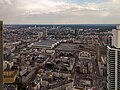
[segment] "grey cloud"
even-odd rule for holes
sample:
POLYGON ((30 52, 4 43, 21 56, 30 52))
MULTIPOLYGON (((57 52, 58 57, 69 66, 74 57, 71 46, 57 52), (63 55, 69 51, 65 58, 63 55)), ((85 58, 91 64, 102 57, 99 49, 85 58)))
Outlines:
POLYGON ((0 19, 3 19, 5 23, 42 23, 40 24, 45 23, 83 23, 118 23, 119 21, 120 15, 119 10, 120 12, 120 7, 118 3, 120 3, 120 1, 118 0, 114 1, 110 1, 103 3, 88 3, 82 4, 70 3, 58 0, 57 1, 57 2, 54 0, 0 0, 0 19), (114 19, 113 21, 113 17, 115 17, 114 19))

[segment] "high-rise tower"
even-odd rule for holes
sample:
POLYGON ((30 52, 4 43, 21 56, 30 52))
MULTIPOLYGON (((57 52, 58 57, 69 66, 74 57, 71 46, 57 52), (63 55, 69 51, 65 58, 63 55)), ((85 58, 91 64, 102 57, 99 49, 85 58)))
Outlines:
POLYGON ((120 25, 117 25, 116 29, 112 30, 113 35, 112 38, 112 45, 111 46, 107 46, 107 58, 108 62, 107 64, 107 68, 108 72, 107 70, 108 75, 107 80, 108 78, 108 85, 107 83, 108 90, 120 90, 120 25))
POLYGON ((0 21, 0 90, 4 90, 4 86, 3 77, 4 79, 3 74, 3 36, 2 38, 3 32, 3 23, 4 22, 0 21))

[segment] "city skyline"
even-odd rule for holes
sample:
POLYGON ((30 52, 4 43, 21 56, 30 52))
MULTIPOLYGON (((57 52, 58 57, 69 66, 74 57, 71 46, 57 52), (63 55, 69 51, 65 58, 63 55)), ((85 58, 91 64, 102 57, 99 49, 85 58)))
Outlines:
POLYGON ((39 0, 41 1, 35 0, 0 0, 0 11, 1 11, 0 15, 0 19, 2 19, 3 20, 5 24, 92 24, 117 24, 119 23, 120 13, 119 15, 120 5, 119 7, 120 1, 118 0, 39 0))
POLYGON ((3 63, 4 75, 4 85, 6 90, 8 89, 15 90, 19 89, 24 90, 28 89, 29 90, 51 90, 49 89, 56 90, 72 90, 76 89, 87 90, 107 90, 107 49, 106 45, 110 42, 108 39, 112 34, 111 30, 116 28, 114 27, 116 26, 108 25, 37 25, 33 24, 35 25, 5 25, 4 28, 4 59, 3 63), (14 71, 14 75, 10 74, 14 71), (15 88, 13 89, 10 88, 15 88))

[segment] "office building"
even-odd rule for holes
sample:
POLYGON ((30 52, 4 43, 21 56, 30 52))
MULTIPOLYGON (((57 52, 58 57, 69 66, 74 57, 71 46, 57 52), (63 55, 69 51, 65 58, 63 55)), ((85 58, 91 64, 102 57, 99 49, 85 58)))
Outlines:
POLYGON ((108 39, 108 44, 107 42, 108 46, 112 46, 112 36, 109 36, 108 39))
POLYGON ((117 25, 116 29, 112 30, 113 35, 112 38, 112 45, 111 46, 107 46, 107 60, 108 58, 107 68, 108 72, 107 70, 108 75, 107 80, 108 78, 108 85, 107 83, 108 90, 120 90, 120 25, 117 25))
POLYGON ((38 39, 41 39, 43 36, 43 32, 38 32, 38 39))
POLYGON ((2 36, 3 30, 3 23, 4 22, 0 21, 0 90, 3 90, 4 89, 3 76, 3 40, 2 36))
POLYGON ((79 34, 79 30, 76 29, 75 32, 75 36, 78 36, 79 34))

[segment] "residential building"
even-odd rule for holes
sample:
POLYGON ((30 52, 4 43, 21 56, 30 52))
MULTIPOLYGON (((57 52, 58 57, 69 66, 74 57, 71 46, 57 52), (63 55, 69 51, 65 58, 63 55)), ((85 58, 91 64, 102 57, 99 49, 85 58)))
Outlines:
POLYGON ((108 73, 108 79, 107 77, 108 81, 108 85, 107 83, 108 89, 109 90, 120 90, 120 25, 117 25, 116 29, 112 30, 113 35, 112 40, 112 46, 107 46, 107 57, 108 61, 107 65, 108 73))

